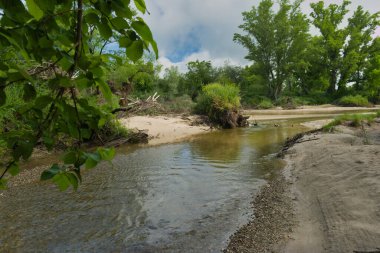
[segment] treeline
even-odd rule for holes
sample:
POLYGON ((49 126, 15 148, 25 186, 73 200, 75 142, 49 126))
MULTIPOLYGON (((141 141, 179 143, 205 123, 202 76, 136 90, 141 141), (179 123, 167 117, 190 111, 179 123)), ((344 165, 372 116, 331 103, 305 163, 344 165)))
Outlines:
POLYGON ((248 51, 247 59, 252 61, 251 72, 254 79, 253 86, 262 86, 262 90, 272 101, 277 101, 284 96, 297 96, 313 98, 314 102, 321 103, 336 101, 344 96, 360 94, 374 103, 379 102, 380 38, 374 38, 374 34, 379 25, 379 13, 371 14, 360 6, 349 16, 350 1, 343 1, 341 5, 333 4, 326 6, 323 1, 310 4, 312 11, 309 17, 299 9, 302 2, 298 0, 292 3, 287 0, 280 0, 277 12, 275 11, 273 0, 262 0, 258 7, 254 7, 249 11, 243 13, 244 24, 239 27, 244 33, 235 35, 233 40, 244 46, 248 51), (318 35, 311 35, 310 30, 312 26, 318 31, 318 35))
POLYGON ((239 27, 243 33, 235 33, 233 40, 247 49, 248 53, 246 57, 252 64, 247 67, 232 66, 227 64, 222 67, 213 67, 211 62, 203 61, 188 62, 188 71, 182 75, 176 68, 166 69, 163 78, 152 79, 148 88, 144 82, 136 86, 142 89, 160 90, 165 97, 169 98, 186 94, 195 101, 202 87, 206 84, 215 82, 226 83, 234 83, 240 87, 243 105, 267 108, 274 104, 286 105, 334 103, 345 105, 366 105, 380 102, 380 38, 375 36, 375 31, 379 26, 379 13, 372 14, 360 6, 350 14, 349 9, 350 1, 343 1, 341 5, 333 4, 325 5, 323 1, 311 4, 312 13, 308 16, 302 12, 300 8, 302 1, 281 0, 276 7, 273 0, 263 0, 260 4, 249 11, 243 13, 244 23, 239 27), (317 35, 310 33, 312 29, 318 31, 317 35))

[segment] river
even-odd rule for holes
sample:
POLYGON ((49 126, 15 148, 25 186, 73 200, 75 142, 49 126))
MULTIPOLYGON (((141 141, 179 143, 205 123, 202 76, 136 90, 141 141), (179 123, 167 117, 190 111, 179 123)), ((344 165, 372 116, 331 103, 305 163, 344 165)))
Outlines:
POLYGON ((285 139, 307 129, 298 124, 304 120, 276 121, 277 127, 272 121, 265 122, 256 127, 219 131, 201 135, 189 142, 149 147, 130 147, 120 148, 112 164, 104 163, 92 170, 84 173, 84 181, 77 192, 72 191, 60 192, 50 183, 37 183, 22 185, 5 198, 0 198, 0 252, 200 252, 219 252, 226 246, 229 236, 252 216, 251 199, 270 176, 284 165, 273 156, 279 150, 285 139))

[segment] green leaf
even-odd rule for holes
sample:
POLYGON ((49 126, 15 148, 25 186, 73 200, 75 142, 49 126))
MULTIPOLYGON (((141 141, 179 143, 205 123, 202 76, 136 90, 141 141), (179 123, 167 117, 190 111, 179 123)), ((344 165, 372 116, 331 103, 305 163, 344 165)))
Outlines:
POLYGON ((98 162, 90 158, 88 158, 85 163, 85 165, 86 169, 90 169, 96 167, 98 163, 98 162))
POLYGON ((128 58, 135 62, 140 59, 143 55, 143 42, 140 40, 139 40, 132 42, 132 44, 127 48, 126 53, 128 58))
POLYGON ((29 13, 37 20, 39 20, 43 17, 44 13, 43 12, 39 7, 34 0, 26 0, 26 2, 28 9, 29 13))
POLYGON ((18 140, 17 145, 14 147, 13 158, 17 160, 21 157, 23 157, 24 160, 27 160, 31 155, 32 154, 35 143, 29 140, 18 140))
POLYGON ((31 84, 27 83, 25 84, 24 85, 24 89, 23 98, 25 101, 29 101, 35 98, 36 96, 36 92, 35 88, 31 84))
POLYGON ((58 164, 54 164, 47 170, 43 171, 43 174, 42 172, 40 180, 42 180, 43 181, 48 180, 52 178, 56 175, 61 171, 61 169, 58 164))
POLYGON ((1 87, 0 90, 0 107, 4 105, 6 102, 6 94, 4 88, 1 87))
POLYGON ((103 160, 110 161, 114 158, 115 154, 115 149, 113 148, 98 148, 97 150, 100 155, 102 159, 103 160))
POLYGON ((65 191, 71 184, 70 180, 68 178, 66 173, 59 173, 54 176, 52 180, 57 185, 60 190, 61 191, 65 191))
POLYGON ((70 183, 73 187, 75 191, 78 189, 79 181, 75 174, 71 172, 67 172, 69 173, 65 173, 70 183))
POLYGON ((5 178, 1 178, 3 179, 0 179, 0 190, 6 190, 7 188, 7 180, 5 178))
POLYGON ((132 43, 133 42, 130 38, 126 37, 121 37, 119 40, 119 46, 125 48, 129 47, 132 43))
POLYGON ((146 5, 144 0, 134 0, 134 2, 136 6, 137 9, 144 14, 145 14, 146 10, 146 5))
POLYGON ((119 30, 123 30, 129 28, 129 25, 127 21, 121 17, 116 17, 112 19, 111 18, 111 22, 116 29, 119 30))
POLYGON ((42 109, 44 108, 52 102, 53 100, 50 96, 44 95, 43 96, 39 96, 35 101, 34 107, 38 109, 42 109))
POLYGON ((20 169, 17 163, 15 162, 13 162, 10 166, 8 170, 9 173, 13 176, 14 176, 18 174, 19 174, 20 170, 20 169))
POLYGON ((99 18, 97 14, 93 13, 89 13, 84 16, 84 17, 87 23, 95 25, 99 24, 99 18))
POLYGON ((112 92, 109 86, 105 81, 101 79, 97 79, 96 81, 100 89, 100 90, 107 101, 107 102, 111 103, 112 101, 112 92))
POLYGON ((64 163, 67 164, 74 164, 77 160, 78 159, 77 152, 75 151, 71 151, 67 153, 66 153, 63 158, 64 163))
POLYGON ((109 26, 108 21, 107 19, 103 17, 101 20, 101 22, 97 24, 98 29, 100 34, 103 39, 107 40, 111 37, 113 33, 111 28, 109 26))
POLYGON ((156 57, 156 61, 159 57, 159 54, 157 44, 155 41, 152 41, 150 42, 156 57))
POLYGON ((131 25, 136 32, 145 40, 149 42, 153 41, 153 38, 152 33, 150 29, 144 22, 140 21, 133 21, 131 25))

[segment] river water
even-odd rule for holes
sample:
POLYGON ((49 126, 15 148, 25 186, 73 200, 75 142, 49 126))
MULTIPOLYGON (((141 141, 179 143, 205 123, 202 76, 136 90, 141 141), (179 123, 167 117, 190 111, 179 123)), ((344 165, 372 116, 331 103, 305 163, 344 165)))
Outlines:
POLYGON ((23 184, 5 198, 0 198, 0 252, 200 252, 219 252, 226 246, 229 236, 248 220, 252 213, 250 205, 253 196, 271 175, 282 166, 282 162, 274 158, 274 154, 279 150, 285 139, 307 129, 298 124, 303 120, 284 121, 275 121, 281 126, 275 127, 272 122, 266 122, 257 127, 220 131, 202 135, 189 142, 151 147, 128 147, 119 149, 118 154, 112 164, 104 163, 83 175, 84 181, 78 191, 59 192, 53 185, 46 183, 23 184))

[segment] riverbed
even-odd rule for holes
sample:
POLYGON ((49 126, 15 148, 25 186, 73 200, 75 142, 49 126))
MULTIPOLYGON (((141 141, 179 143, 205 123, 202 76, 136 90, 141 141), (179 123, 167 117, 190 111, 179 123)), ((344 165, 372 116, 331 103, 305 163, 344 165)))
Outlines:
POLYGON ((130 147, 120 148, 112 164, 104 163, 83 175, 84 181, 78 191, 59 192, 53 184, 37 182, 20 185, 0 198, 0 248, 2 252, 219 252, 226 246, 229 236, 248 220, 252 216, 251 199, 273 174, 284 166, 274 156, 286 138, 307 129, 300 124, 306 120, 282 120, 263 122, 257 127, 212 132, 200 135, 187 142, 149 147, 130 147))

